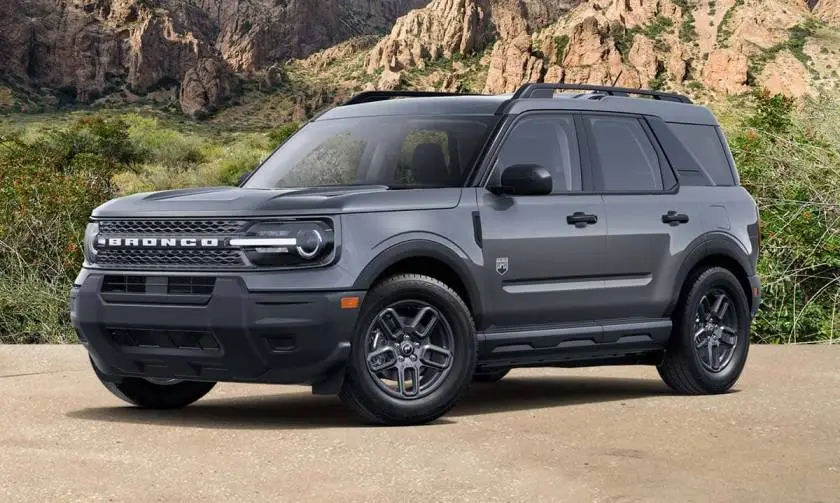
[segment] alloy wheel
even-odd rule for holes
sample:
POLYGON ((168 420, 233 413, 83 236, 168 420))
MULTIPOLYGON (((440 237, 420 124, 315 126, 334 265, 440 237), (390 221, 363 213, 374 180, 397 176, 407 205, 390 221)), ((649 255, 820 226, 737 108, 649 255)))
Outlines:
POLYGON ((711 372, 716 373, 723 371, 730 362, 738 344, 740 321, 732 299, 727 293, 721 290, 713 290, 702 297, 698 306, 694 321, 693 334, 693 341, 696 355, 705 369, 711 372))
POLYGON ((391 304, 377 314, 366 333, 366 363, 368 372, 379 387, 389 396, 404 400, 412 400, 429 395, 443 383, 452 368, 454 357, 454 335, 450 324, 438 309, 423 301, 415 300, 402 300, 391 304))

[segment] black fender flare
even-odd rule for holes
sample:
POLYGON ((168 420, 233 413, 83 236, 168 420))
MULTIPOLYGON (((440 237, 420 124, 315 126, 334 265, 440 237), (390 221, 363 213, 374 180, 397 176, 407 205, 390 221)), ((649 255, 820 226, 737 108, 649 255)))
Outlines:
POLYGON ((469 306, 475 318, 478 319, 482 313, 483 302, 476 275, 470 271, 470 259, 463 251, 440 242, 427 239, 415 238, 397 243, 386 248, 365 266, 354 283, 353 288, 360 290, 367 290, 371 288, 378 277, 391 266, 405 259, 418 258, 435 259, 445 264, 455 272, 466 289, 469 296, 469 306))
MULTIPOLYGON (((665 314, 669 317, 677 306, 682 290, 690 272, 705 259, 711 256, 724 256, 736 262, 742 270, 744 276, 748 278, 754 273, 748 252, 732 237, 724 233, 717 232, 706 235, 702 241, 694 245, 690 250, 682 263, 675 279, 674 294, 665 314)), ((752 302, 749 292, 746 291, 748 302, 752 302)))

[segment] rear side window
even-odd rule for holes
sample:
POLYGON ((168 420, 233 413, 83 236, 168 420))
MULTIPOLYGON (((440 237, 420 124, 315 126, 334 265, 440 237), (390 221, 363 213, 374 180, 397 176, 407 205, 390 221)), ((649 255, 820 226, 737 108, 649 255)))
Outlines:
POLYGON ((735 183, 726 152, 716 127, 709 125, 670 123, 669 127, 705 172, 706 176, 716 185, 734 185, 735 183))
POLYGON ((593 152, 598 168, 598 189, 609 192, 661 191, 663 186, 659 157, 640 120, 634 117, 600 116, 591 116, 586 118, 594 145, 593 152))

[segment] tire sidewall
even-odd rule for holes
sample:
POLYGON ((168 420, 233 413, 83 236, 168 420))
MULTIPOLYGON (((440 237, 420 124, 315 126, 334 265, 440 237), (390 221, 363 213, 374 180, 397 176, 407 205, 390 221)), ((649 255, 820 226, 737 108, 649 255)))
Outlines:
POLYGON ((688 360, 690 369, 697 379, 702 382, 704 388, 715 389, 727 389, 733 385, 743 371, 749 351, 751 320, 747 299, 742 287, 735 276, 730 272, 724 269, 717 268, 700 275, 685 302, 680 320, 680 342, 683 352, 682 356, 688 360), (704 295, 715 289, 722 289, 736 304, 731 307, 737 310, 738 324, 738 339, 736 347, 729 363, 723 371, 715 373, 708 370, 703 366, 694 348, 694 319, 700 302, 704 295))
POLYGON ((462 301, 447 289, 435 283, 419 279, 401 279, 384 285, 379 289, 375 289, 372 296, 367 299, 355 328, 351 348, 348 377, 357 388, 361 399, 368 407, 385 412, 388 416, 405 417, 421 416, 446 405, 459 397, 471 380, 474 371, 476 350, 475 331, 471 317, 462 301), (449 324, 453 334, 453 365, 443 383, 427 396, 409 400, 402 400, 388 395, 378 385, 368 371, 366 360, 367 353, 366 348, 367 331, 377 314, 391 304, 401 300, 419 300, 429 304, 439 311, 449 324))

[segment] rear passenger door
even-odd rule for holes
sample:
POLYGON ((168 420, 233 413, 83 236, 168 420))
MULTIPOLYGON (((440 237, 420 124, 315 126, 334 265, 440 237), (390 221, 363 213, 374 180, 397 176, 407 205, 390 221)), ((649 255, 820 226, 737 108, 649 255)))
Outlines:
POLYGON ((650 320, 662 318, 672 297, 673 277, 679 266, 675 251, 688 237, 696 223, 692 205, 684 204, 680 197, 677 180, 646 120, 642 116, 619 114, 584 114, 583 121, 586 130, 595 188, 604 197, 607 226, 606 259, 603 264, 605 285, 602 298, 603 320, 632 318, 650 320))

